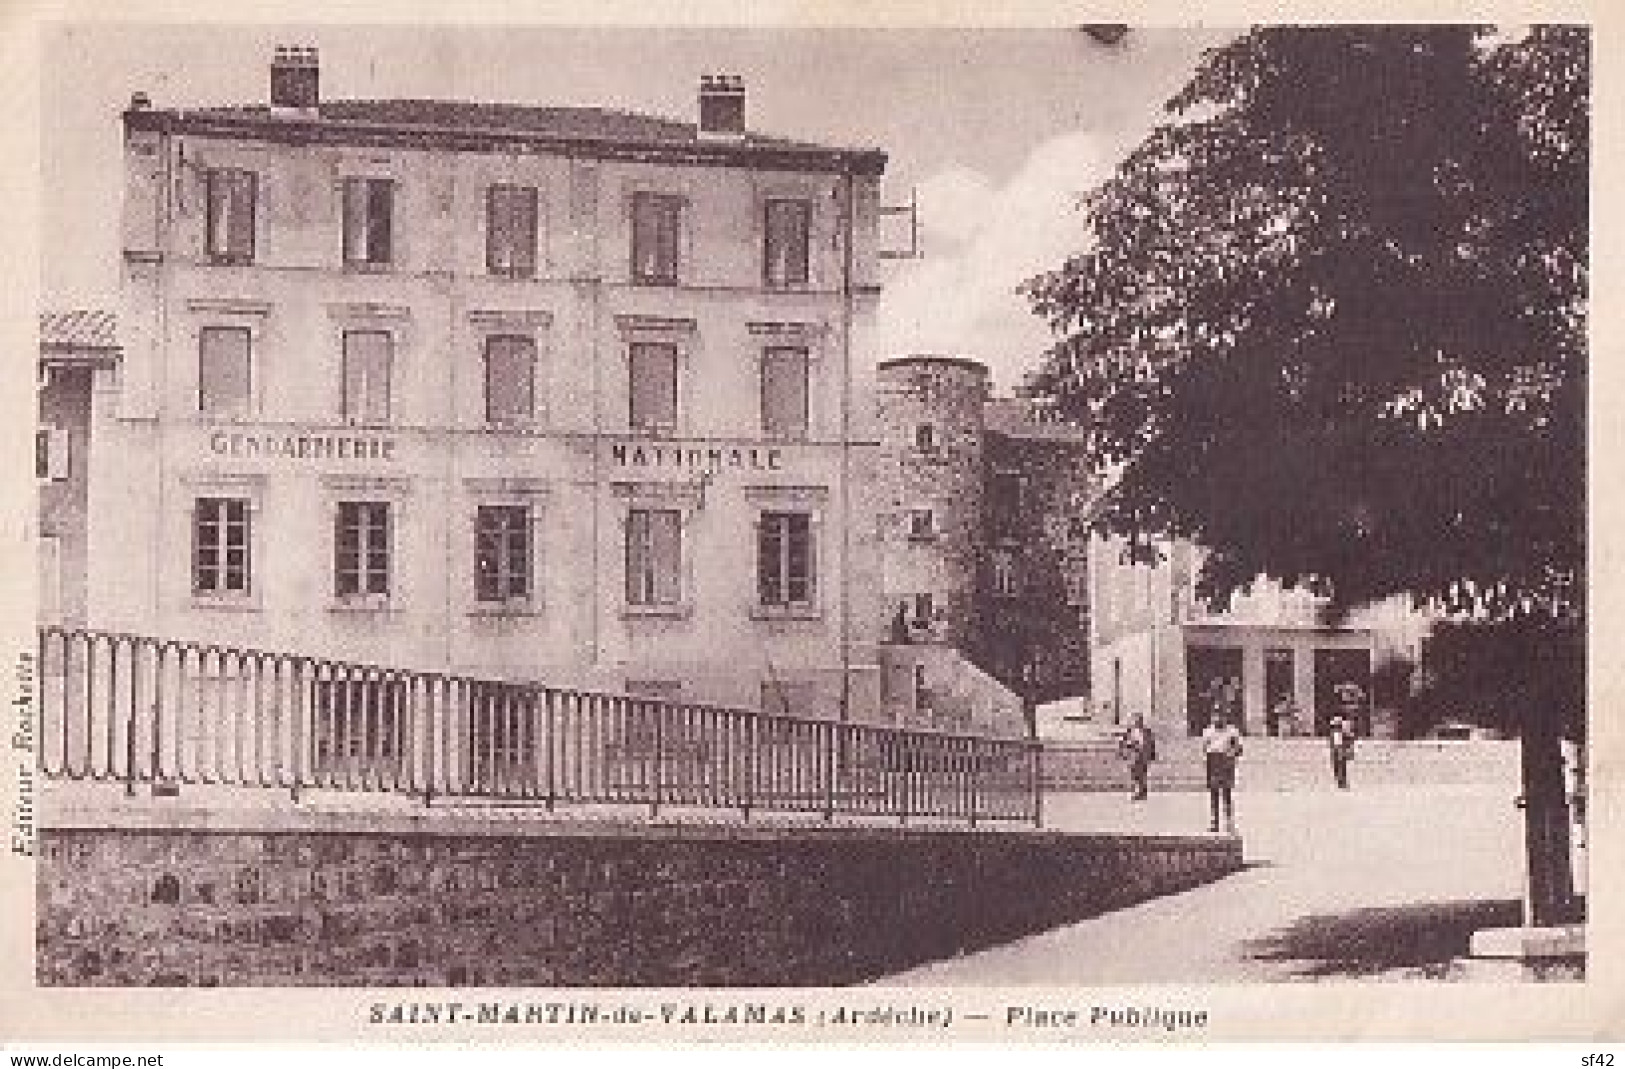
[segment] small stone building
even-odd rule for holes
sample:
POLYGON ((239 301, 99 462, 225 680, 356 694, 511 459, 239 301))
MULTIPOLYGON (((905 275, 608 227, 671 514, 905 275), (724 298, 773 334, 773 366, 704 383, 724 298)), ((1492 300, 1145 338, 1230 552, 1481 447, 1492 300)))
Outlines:
POLYGON ((35 445, 35 477, 38 490, 36 545, 38 564, 37 610, 39 622, 83 626, 87 614, 86 563, 90 444, 95 411, 107 405, 107 397, 114 388, 120 352, 115 314, 105 310, 51 311, 40 316, 35 445))
POLYGON ((915 355, 882 360, 878 373, 878 407, 881 444, 877 486, 884 603, 889 607, 893 642, 955 648, 972 667, 1031 707, 1035 703, 1088 692, 1087 542, 1081 520, 1089 498, 1088 466, 1079 434, 1042 406, 1023 399, 991 397, 987 367, 974 360, 955 356, 915 355))

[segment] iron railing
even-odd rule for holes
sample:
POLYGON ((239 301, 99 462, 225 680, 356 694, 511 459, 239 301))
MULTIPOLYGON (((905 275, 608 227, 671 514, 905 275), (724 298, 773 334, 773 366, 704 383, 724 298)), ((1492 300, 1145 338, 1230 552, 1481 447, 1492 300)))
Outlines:
POLYGON ((811 719, 676 701, 395 669, 199 643, 47 626, 39 629, 40 770, 49 778, 163 785, 221 785, 301 791, 322 790, 405 793, 428 803, 447 798, 510 800, 547 806, 600 803, 731 808, 885 816, 1040 822, 1039 749, 1036 742, 811 719))

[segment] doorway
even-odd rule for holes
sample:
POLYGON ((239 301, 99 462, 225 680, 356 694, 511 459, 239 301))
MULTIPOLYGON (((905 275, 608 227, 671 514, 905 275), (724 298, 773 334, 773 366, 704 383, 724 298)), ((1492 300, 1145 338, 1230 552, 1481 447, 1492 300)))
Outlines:
POLYGON ((1245 734, 1246 728, 1243 717, 1242 692, 1243 657, 1240 647, 1190 646, 1186 649, 1187 717, 1189 734, 1199 736, 1214 712, 1220 711, 1245 734))
POLYGON ((1315 694, 1314 728, 1316 735, 1326 735, 1332 714, 1345 710, 1351 715, 1357 734, 1369 738, 1371 723, 1371 654, 1367 649, 1318 649, 1314 652, 1315 694))
POLYGON ((1294 699, 1296 682, 1293 651, 1288 648, 1268 648, 1264 653, 1265 691, 1264 715, 1267 735, 1274 736, 1295 733, 1294 699))

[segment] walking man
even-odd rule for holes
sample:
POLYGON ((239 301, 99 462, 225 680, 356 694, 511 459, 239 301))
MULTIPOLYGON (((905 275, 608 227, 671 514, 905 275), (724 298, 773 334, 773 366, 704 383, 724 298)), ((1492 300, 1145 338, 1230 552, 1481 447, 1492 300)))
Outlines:
POLYGON ((1336 786, 1341 789, 1349 788, 1348 767, 1353 751, 1353 728, 1348 719, 1339 712, 1333 716, 1328 725, 1328 737, 1331 763, 1336 786))
POLYGON ((1228 719, 1224 711, 1215 711, 1201 737, 1206 766, 1206 775, 1211 811, 1210 832, 1220 832, 1222 814, 1224 831, 1234 835, 1233 798, 1236 764, 1243 750, 1240 732, 1228 719))
POLYGON ((1145 800, 1148 795, 1148 766, 1156 757, 1155 737, 1145 724, 1141 715, 1136 714, 1132 722, 1121 738, 1119 744, 1119 756, 1128 763, 1131 790, 1130 797, 1133 801, 1145 800))

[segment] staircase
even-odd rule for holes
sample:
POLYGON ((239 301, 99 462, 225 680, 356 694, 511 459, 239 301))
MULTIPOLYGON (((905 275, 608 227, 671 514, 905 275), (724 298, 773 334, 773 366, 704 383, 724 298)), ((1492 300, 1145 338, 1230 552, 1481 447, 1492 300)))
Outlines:
POLYGON ((885 704, 890 722, 951 732, 967 732, 1007 738, 1027 738, 1029 734, 1021 699, 1005 685, 963 656, 957 648, 939 643, 887 644, 880 647, 883 670, 888 681, 885 704))
MULTIPOLYGON (((1514 795, 1520 786, 1519 745, 1516 741, 1359 740, 1349 774, 1353 788, 1417 784, 1504 784, 1514 795)), ((1239 764, 1237 784, 1239 790, 1292 791, 1332 788, 1332 777, 1326 742, 1322 738, 1246 738, 1244 755, 1239 764)), ((1119 759, 1114 735, 1073 742, 1045 742, 1040 776, 1046 789, 1064 791, 1128 790, 1127 766, 1119 759)), ((1205 765, 1198 738, 1158 736, 1158 760, 1150 766, 1149 780, 1152 791, 1205 790, 1205 765)))

